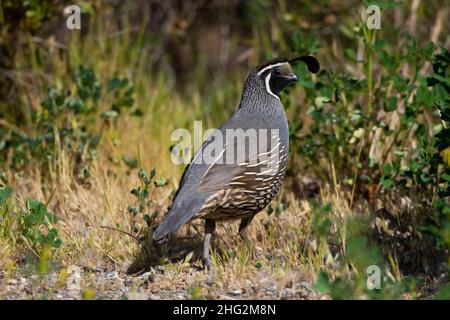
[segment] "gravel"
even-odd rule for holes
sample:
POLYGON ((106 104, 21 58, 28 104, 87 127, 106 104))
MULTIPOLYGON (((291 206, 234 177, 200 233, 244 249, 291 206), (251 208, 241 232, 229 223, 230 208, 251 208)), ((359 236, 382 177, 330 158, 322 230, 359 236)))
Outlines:
POLYGON ((26 276, 18 274, 10 279, 7 274, 0 274, 0 289, 0 299, 48 299, 69 300, 80 299, 88 297, 96 299, 135 300, 188 299, 192 299, 192 286, 200 288, 202 297, 225 300, 246 299, 316 299, 317 295, 311 288, 309 282, 297 282, 296 285, 290 284, 284 288, 280 288, 278 282, 271 280, 258 282, 254 281, 244 281, 236 287, 236 284, 227 288, 227 284, 223 283, 211 286, 203 286, 199 279, 203 279, 203 273, 199 275, 199 270, 192 268, 187 268, 184 273, 185 280, 177 285, 173 285, 164 267, 160 266, 153 267, 149 271, 137 276, 130 276, 121 271, 113 270, 85 268, 75 265, 71 265, 66 269, 67 273, 66 281, 61 284, 61 276, 59 272, 51 272, 44 277, 40 277, 36 275, 26 276), (196 280, 188 280, 194 276, 196 280))

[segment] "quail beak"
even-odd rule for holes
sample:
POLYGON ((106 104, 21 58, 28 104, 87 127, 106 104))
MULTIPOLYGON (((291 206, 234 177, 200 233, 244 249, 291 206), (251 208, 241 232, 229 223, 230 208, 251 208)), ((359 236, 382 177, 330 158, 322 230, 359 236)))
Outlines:
POLYGON ((298 81, 298 77, 294 74, 293 73, 288 76, 286 76, 286 79, 290 82, 294 82, 298 81))
POLYGON ((298 81, 298 77, 294 74, 292 74, 288 77, 289 81, 298 81))

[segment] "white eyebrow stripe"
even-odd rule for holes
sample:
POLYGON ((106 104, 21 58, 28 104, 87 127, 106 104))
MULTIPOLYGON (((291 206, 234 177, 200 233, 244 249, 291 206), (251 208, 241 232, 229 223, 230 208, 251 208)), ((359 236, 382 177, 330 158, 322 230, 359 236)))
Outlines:
POLYGON ((270 65, 264 68, 257 73, 259 75, 260 75, 266 71, 273 68, 280 66, 287 63, 288 62, 280 62, 282 63, 278 63, 270 65))
POLYGON ((280 100, 278 96, 273 93, 270 89, 270 84, 269 82, 271 77, 271 73, 269 73, 266 77, 265 81, 266 91, 271 95, 279 100, 280 100))

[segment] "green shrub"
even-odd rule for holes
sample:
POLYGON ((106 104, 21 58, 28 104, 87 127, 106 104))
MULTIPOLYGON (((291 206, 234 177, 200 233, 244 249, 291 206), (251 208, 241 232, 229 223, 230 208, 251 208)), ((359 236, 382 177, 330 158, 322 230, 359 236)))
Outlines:
POLYGON ((167 180, 163 177, 155 180, 156 173, 156 169, 153 169, 149 172, 142 168, 139 168, 138 175, 140 182, 139 186, 131 190, 131 194, 136 197, 136 206, 129 206, 127 211, 131 214, 132 220, 132 232, 137 234, 141 230, 147 230, 142 226, 146 226, 150 228, 154 227, 155 220, 159 213, 159 211, 155 210, 151 213, 149 213, 151 201, 153 201, 152 196, 156 189, 167 185, 167 180), (142 217, 142 220, 138 219, 138 215, 142 217), (144 225, 139 221, 145 222, 144 225))
POLYGON ((12 199, 13 189, 9 187, 0 188, 0 231, 3 237, 11 239, 13 243, 19 243, 27 246, 35 252, 38 253, 47 248, 59 248, 62 242, 55 227, 57 220, 56 216, 47 210, 47 205, 41 202, 31 199, 26 199, 26 206, 25 210, 21 209, 17 210, 14 208, 12 199))
MULTIPOLYGON (((336 218, 329 215, 330 207, 315 207, 314 232, 324 246, 338 249, 338 254, 334 256, 333 272, 318 273, 316 290, 328 292, 335 299, 368 297, 373 298, 399 298, 402 293, 414 293, 422 275, 430 276, 441 274, 443 265, 447 265, 450 235, 450 206, 448 201, 450 174, 449 160, 450 140, 450 54, 446 48, 429 43, 420 46, 414 37, 408 36, 404 48, 389 47, 385 41, 377 38, 375 32, 362 25, 355 27, 354 39, 361 39, 364 44, 364 61, 357 61, 351 49, 346 50, 347 62, 353 61, 355 70, 363 66, 361 75, 324 68, 314 79, 303 65, 294 66, 306 93, 308 120, 290 119, 291 150, 298 155, 309 173, 321 181, 336 185, 350 195, 350 206, 357 201, 369 204, 371 217, 356 213, 336 227, 336 218), (366 285, 366 267, 373 264, 379 265, 384 274, 381 290, 369 290, 366 285), (393 234, 371 230, 375 226, 370 218, 386 218, 393 234), (386 199, 400 199, 404 197, 412 203, 409 207, 388 207, 386 199), (379 210, 372 209, 381 206, 388 217, 380 217, 379 210), (427 64, 432 65, 432 70, 427 72, 427 64), (398 274, 412 274, 402 278, 398 274), (359 226, 352 232, 352 226, 359 226)), ((317 41, 296 35, 293 39, 293 48, 300 54, 317 52, 317 41)), ((294 104, 287 93, 281 97, 289 109, 294 104)))

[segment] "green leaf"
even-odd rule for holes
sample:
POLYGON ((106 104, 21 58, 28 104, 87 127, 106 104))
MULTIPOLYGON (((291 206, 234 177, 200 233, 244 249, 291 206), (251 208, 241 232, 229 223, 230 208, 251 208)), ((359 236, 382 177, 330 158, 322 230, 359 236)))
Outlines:
POLYGON ((318 108, 324 107, 325 103, 332 101, 327 97, 322 96, 315 98, 314 103, 318 108))
POLYGON ((424 183, 428 183, 432 181, 433 180, 431 176, 425 173, 422 173, 420 176, 420 180, 424 183))
POLYGON ((317 279, 313 286, 313 289, 318 292, 324 293, 329 292, 329 281, 328 274, 322 271, 318 274, 317 279))
POLYGON ((443 173, 441 176, 442 179, 448 182, 450 182, 450 174, 446 173, 443 173))
POLYGON ((357 58, 356 59, 356 54, 354 50, 350 48, 347 48, 345 51, 345 56, 350 60, 356 62, 357 58))
POLYGON ((128 84, 128 79, 124 78, 123 79, 116 77, 114 77, 108 81, 107 85, 108 91, 109 91, 120 88, 125 88, 128 84))
POLYGON ((58 238, 58 239, 55 240, 53 244, 53 247, 58 248, 60 248, 62 244, 62 240, 58 238))
POLYGON ((381 183, 384 188, 387 189, 391 189, 394 185, 395 184, 393 179, 387 178, 384 176, 381 179, 381 183))
POLYGON ((6 203, 6 202, 11 196, 13 192, 13 188, 10 186, 6 186, 8 187, 1 187, 0 190, 0 205, 2 205, 6 203))
POLYGON ((398 100, 396 96, 391 96, 393 97, 390 97, 385 105, 385 111, 389 112, 392 111, 396 110, 398 104, 398 100))
POLYGON ((168 181, 166 178, 162 177, 161 178, 155 181, 154 182, 155 186, 157 187, 161 187, 167 185, 168 181))
POLYGON ((134 188, 129 192, 132 194, 137 197, 140 195, 140 187, 136 188, 134 188))
POLYGON ((384 176, 385 176, 389 177, 392 173, 394 169, 395 168, 391 165, 393 164, 388 163, 383 166, 383 172, 384 176))
POLYGON ((448 283, 446 284, 444 284, 438 291, 436 297, 437 300, 450 300, 450 284, 448 283))
POLYGON ((446 90, 442 84, 438 83, 434 88, 434 94, 435 92, 434 98, 435 96, 435 101, 437 104, 441 104, 444 105, 446 100, 449 99, 449 94, 446 90))
POLYGON ((25 219, 25 223, 29 226, 44 224, 46 224, 45 218, 47 213, 47 210, 46 205, 38 201, 29 198, 26 203, 27 203, 28 212, 25 219))
POLYGON ((295 53, 299 55, 314 54, 316 54, 319 50, 320 46, 317 37, 311 36, 313 35, 308 35, 304 34, 299 31, 297 31, 293 33, 292 39, 294 46, 295 53))
POLYGON ((424 163, 419 161, 414 161, 410 163, 410 168, 412 172, 416 172, 420 170, 424 167, 424 163))
POLYGON ((433 105, 433 91, 429 90, 425 87, 423 86, 419 86, 419 87, 416 94, 416 99, 418 103, 430 107, 433 105))
POLYGON ((138 160, 129 156, 125 155, 122 156, 122 160, 130 169, 134 169, 138 167, 138 160))
POLYGON ((111 119, 117 119, 119 115, 119 113, 115 110, 110 110, 106 111, 101 114, 101 118, 104 120, 111 119))

